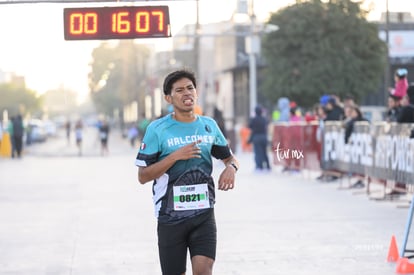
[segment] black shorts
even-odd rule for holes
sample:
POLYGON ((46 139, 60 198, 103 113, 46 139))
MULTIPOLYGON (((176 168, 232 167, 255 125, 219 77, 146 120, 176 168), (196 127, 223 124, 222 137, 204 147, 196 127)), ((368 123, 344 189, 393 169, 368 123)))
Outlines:
POLYGON ((217 235, 216 225, 214 213, 214 209, 210 209, 209 211, 184 221, 177 224, 162 224, 158 223, 158 240, 159 254, 162 272, 165 275, 178 275, 183 273, 186 271, 187 249, 189 249, 191 257, 198 255, 206 256, 214 260, 216 255, 217 235))

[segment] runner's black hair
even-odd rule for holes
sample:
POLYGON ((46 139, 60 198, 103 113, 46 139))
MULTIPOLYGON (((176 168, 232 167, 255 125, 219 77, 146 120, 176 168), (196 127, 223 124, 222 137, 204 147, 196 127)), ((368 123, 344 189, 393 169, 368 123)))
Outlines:
POLYGON ((172 72, 166 76, 165 81, 164 79, 163 90, 164 94, 167 95, 171 94, 172 85, 177 81, 183 78, 187 78, 192 81, 195 88, 196 88, 196 81, 195 74, 191 71, 184 69, 180 70, 179 70, 172 72))

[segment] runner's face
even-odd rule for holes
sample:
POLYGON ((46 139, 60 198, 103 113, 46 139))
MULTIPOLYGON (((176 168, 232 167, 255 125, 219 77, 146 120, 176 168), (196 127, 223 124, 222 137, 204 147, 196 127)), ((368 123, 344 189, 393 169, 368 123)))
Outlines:
POLYGON ((174 107, 180 111, 188 112, 189 111, 193 111, 195 107, 197 98, 197 94, 196 89, 193 84, 192 81, 186 78, 182 78, 174 83, 172 86, 170 97, 171 103, 174 107))

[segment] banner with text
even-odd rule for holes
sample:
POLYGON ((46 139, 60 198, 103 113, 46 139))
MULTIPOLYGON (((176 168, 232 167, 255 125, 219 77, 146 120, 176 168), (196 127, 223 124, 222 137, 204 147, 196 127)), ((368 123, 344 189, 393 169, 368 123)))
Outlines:
POLYGON ((381 123, 370 124, 366 122, 360 122, 356 123, 350 138, 347 144, 345 142, 345 130, 342 123, 338 122, 327 122, 324 127, 322 150, 322 164, 325 170, 335 170, 373 177, 378 179, 391 180, 403 183, 414 183, 414 139, 410 139, 410 134, 414 124, 402 124, 381 122, 381 123))

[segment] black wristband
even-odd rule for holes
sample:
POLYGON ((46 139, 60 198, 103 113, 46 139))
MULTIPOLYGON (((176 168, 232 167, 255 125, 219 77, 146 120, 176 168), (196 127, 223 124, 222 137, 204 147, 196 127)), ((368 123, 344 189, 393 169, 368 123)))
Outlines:
POLYGON ((238 167, 232 162, 231 161, 230 166, 231 166, 235 169, 236 173, 238 171, 238 167))

